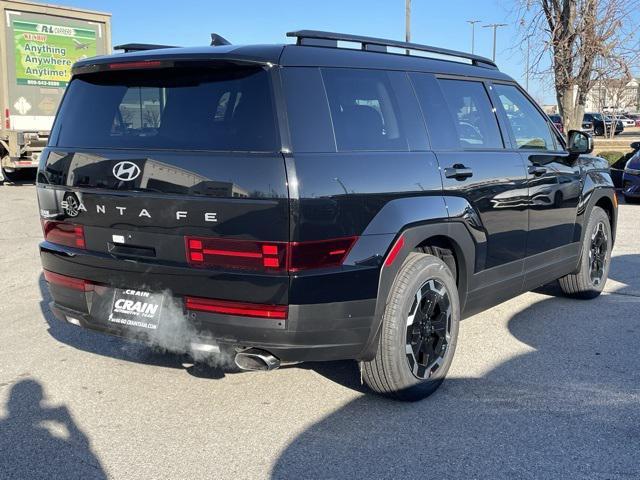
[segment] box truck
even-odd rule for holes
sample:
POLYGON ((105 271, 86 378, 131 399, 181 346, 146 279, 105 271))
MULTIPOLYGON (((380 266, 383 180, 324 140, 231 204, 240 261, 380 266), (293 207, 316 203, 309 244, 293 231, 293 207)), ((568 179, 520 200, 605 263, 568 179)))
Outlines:
POLYGON ((55 114, 71 74, 71 67, 76 61, 93 56, 111 53, 111 41, 110 14, 60 6, 17 0, 0 0, 0 114, 2 118, 0 126, 0 183, 20 169, 33 169, 37 167, 41 151, 46 146, 55 114))

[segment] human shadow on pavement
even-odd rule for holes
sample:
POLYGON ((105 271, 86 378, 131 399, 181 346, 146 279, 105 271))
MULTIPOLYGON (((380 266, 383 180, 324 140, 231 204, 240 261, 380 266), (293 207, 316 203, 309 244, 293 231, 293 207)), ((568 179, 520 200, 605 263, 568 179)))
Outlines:
POLYGON ((186 354, 174 353, 134 341, 99 333, 72 325, 56 318, 51 311, 49 305, 52 300, 47 284, 42 273, 39 278, 39 286, 41 295, 40 308, 48 327, 49 334, 58 341, 79 350, 123 361, 176 369, 183 369, 189 374, 198 378, 221 379, 228 373, 237 373, 231 365, 223 367, 202 362, 196 362, 186 354))
POLYGON ((7 413, 6 417, 0 419, 0 478, 16 480, 33 479, 105 479, 107 476, 99 460, 92 450, 89 440, 75 422, 66 406, 49 407, 44 404, 45 397, 41 384, 34 380, 24 379, 12 386, 6 407, 7 413))
MULTIPOLYGON (((508 360, 477 378, 454 376, 446 380, 436 393, 424 401, 407 404, 384 399, 370 394, 363 395, 308 428, 290 443, 273 466, 272 478, 461 478, 529 478, 614 479, 640 478, 640 372, 640 358, 637 354, 640 333, 640 299, 621 295, 604 295, 589 303, 561 298, 545 298, 514 315, 508 322, 509 333, 523 344, 523 353, 508 360)), ((331 377, 330 370, 320 370, 334 381, 341 382, 341 376, 331 377)), ((499 344, 486 344, 487 349, 499 348, 499 344)), ((482 362, 483 348, 475 353, 482 362)), ((357 368, 352 361, 350 369, 356 374, 357 368)))

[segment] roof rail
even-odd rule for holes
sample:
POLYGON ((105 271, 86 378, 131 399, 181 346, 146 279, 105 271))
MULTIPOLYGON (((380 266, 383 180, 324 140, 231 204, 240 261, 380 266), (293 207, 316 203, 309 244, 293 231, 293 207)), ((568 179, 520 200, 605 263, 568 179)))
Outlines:
POLYGON ((130 44, 125 44, 114 46, 114 50, 124 50, 124 53, 143 51, 159 49, 168 48, 177 48, 176 46, 164 45, 149 44, 135 43, 128 43, 130 44))
POLYGON ((487 58, 463 52, 407 42, 331 32, 308 30, 301 30, 287 33, 287 37, 297 37, 297 45, 308 45, 338 48, 338 41, 361 43, 361 50, 387 53, 387 47, 394 47, 406 50, 406 55, 411 55, 410 51, 412 50, 471 60, 473 65, 487 68, 498 69, 496 63, 487 58))

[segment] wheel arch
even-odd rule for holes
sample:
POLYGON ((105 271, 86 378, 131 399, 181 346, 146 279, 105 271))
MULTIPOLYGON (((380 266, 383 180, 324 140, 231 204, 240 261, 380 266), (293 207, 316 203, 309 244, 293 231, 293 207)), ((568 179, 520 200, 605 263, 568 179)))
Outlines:
POLYGON ((586 226, 589 218, 594 207, 600 207, 606 212, 609 218, 612 235, 612 239, 615 244, 618 213, 616 191, 611 187, 605 187, 594 188, 585 195, 586 200, 582 220, 579 224, 581 228, 578 241, 582 242, 584 238, 586 226))
POLYGON ((405 260, 411 253, 427 247, 436 247, 451 250, 455 263, 454 277, 458 288, 461 312, 466 304, 467 293, 475 263, 475 244, 464 222, 442 218, 404 226, 396 236, 384 258, 385 258, 380 275, 374 320, 369 340, 359 359, 367 361, 373 358, 376 353, 380 328, 387 301, 395 280, 405 260), (389 255, 398 245, 402 244, 393 261, 388 266, 389 255))

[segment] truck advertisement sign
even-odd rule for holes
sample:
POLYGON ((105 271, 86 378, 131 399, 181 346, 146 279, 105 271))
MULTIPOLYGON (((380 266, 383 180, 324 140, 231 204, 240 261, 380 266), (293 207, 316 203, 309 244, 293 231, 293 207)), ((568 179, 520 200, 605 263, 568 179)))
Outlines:
POLYGON ((95 30, 13 19, 12 23, 14 40, 16 71, 15 80, 18 85, 29 85, 45 87, 65 87, 71 75, 71 67, 77 60, 97 55, 97 36, 95 30))

